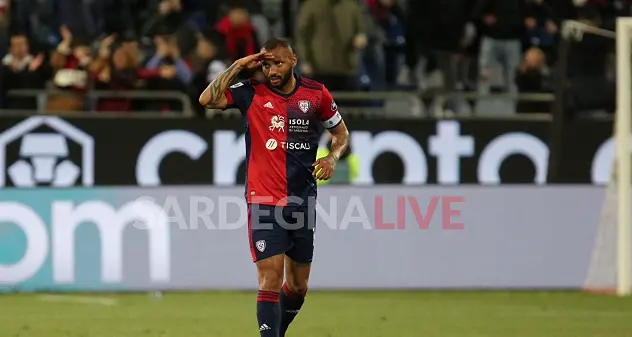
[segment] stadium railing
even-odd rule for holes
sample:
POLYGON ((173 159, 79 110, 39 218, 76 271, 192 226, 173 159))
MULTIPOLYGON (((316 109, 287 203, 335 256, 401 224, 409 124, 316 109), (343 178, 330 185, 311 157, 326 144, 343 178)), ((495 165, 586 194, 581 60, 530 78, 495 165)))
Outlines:
MULTIPOLYGON (((340 104, 344 109, 345 114, 360 116, 386 118, 453 118, 466 119, 470 118, 479 119, 541 120, 550 121, 551 117, 550 108, 546 111, 525 113, 501 114, 490 114, 480 115, 476 113, 453 113, 443 110, 434 110, 429 106, 442 106, 446 102, 452 99, 457 99, 469 102, 472 107, 477 100, 491 99, 497 101, 532 102, 540 102, 552 105, 555 101, 553 93, 525 93, 517 95, 496 93, 488 95, 482 95, 475 92, 456 92, 452 93, 409 91, 372 91, 368 92, 360 91, 358 92, 331 92, 337 101, 351 102, 360 104, 340 104)), ((218 110, 209 110, 207 116, 216 116, 232 117, 240 115, 237 110, 222 111, 218 110)))
MULTIPOLYGON (((457 92, 451 93, 411 91, 373 91, 369 92, 331 92, 338 101, 353 102, 359 102, 358 106, 344 106, 345 114, 370 117, 395 118, 423 118, 432 117, 437 118, 482 119, 543 120, 550 121, 552 117, 550 111, 534 113, 520 113, 496 115, 492 114, 478 115, 474 113, 466 114, 452 114, 443 110, 430 112, 428 105, 430 101, 439 102, 439 106, 452 99, 458 99, 473 102, 483 99, 491 99, 499 101, 543 102, 552 104, 555 102, 553 94, 543 93, 511 95, 498 93, 487 95, 481 95, 475 92, 457 92)), ((89 90, 80 95, 91 99, 115 98, 141 100, 161 100, 170 99, 179 101, 182 105, 182 111, 169 113, 145 111, 137 112, 145 117, 192 117, 195 113, 190 97, 182 92, 174 91, 142 91, 138 90, 118 91, 89 90)), ((54 90, 12 90, 7 93, 11 97, 32 97, 38 99, 37 110, 23 113, 46 113, 46 98, 57 95, 78 95, 74 92, 54 90)), ((240 115, 237 110, 222 111, 218 110, 207 110, 207 116, 212 117, 216 116, 233 117, 240 115)), ((6 110, 1 113, 21 114, 21 112, 14 110, 6 110)), ((85 111, 76 111, 67 113, 90 113, 95 111, 89 109, 85 111)), ((131 115, 118 113, 115 117, 125 117, 131 115)), ((100 115, 109 113, 105 111, 99 111, 100 115)), ((54 113, 64 114, 64 111, 54 113)))
MULTIPOLYGON (((52 96, 67 95, 73 96, 80 95, 89 99, 123 99, 146 100, 178 100, 182 105, 182 111, 178 113, 188 117, 195 115, 190 98, 184 93, 176 91, 145 91, 139 90, 119 91, 87 90, 85 93, 79 94, 72 91, 46 90, 32 90, 24 89, 22 90, 12 90, 8 92, 8 97, 32 97, 37 99, 37 113, 44 113, 46 110, 46 103, 48 98, 52 96)), ((168 116, 168 113, 160 112, 143 111, 142 113, 150 116, 168 116)), ((80 113, 83 111, 75 111, 74 113, 80 113)), ((107 111, 100 111, 100 113, 107 113, 107 111)), ((56 111, 55 113, 65 113, 61 112, 56 111)), ((92 110, 88 110, 90 113, 92 110)))

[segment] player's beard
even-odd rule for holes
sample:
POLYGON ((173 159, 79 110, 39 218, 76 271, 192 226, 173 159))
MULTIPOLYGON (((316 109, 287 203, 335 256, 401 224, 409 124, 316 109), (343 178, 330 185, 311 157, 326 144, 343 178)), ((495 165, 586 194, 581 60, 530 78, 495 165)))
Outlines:
POLYGON ((268 78, 268 83, 273 87, 277 89, 281 89, 285 87, 289 82, 291 78, 292 74, 292 72, 288 72, 288 73, 284 75, 281 79, 280 83, 277 85, 273 85, 272 86, 271 81, 273 77, 268 78))

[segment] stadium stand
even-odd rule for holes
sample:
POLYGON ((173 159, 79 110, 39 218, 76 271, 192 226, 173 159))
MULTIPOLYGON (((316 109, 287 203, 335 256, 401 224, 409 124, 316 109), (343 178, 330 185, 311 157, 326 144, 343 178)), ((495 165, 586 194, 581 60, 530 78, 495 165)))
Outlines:
MULTIPOLYGON (((562 22, 573 18, 603 28, 612 28, 614 17, 630 14, 630 5, 624 1, 602 0, 440 0, 412 1, 380 0, 333 0, 326 12, 314 13, 321 7, 308 5, 311 0, 251 0, 229 1, 173 0, 63 0, 47 1, 25 0, 0 0, 0 54, 2 58, 0 105, 4 110, 34 110, 52 112, 98 111, 116 113, 182 111, 200 116, 211 116, 195 103, 197 95, 220 72, 236 59, 259 48, 262 41, 272 36, 285 36, 293 40, 301 61, 299 71, 324 83, 334 91, 358 100, 374 99, 368 103, 346 104, 363 108, 390 106, 394 114, 404 106, 407 114, 412 111, 410 102, 421 99, 424 112, 465 114, 470 113, 502 115, 551 111, 555 67, 559 62, 557 48, 562 22), (484 98, 503 91, 509 99, 484 98), (374 104, 377 91, 383 95, 374 104), (338 29, 317 29, 319 25, 338 29), (317 13, 319 20, 308 19, 317 13)), ((578 46, 568 70, 574 84, 574 95, 586 101, 573 103, 609 107, 613 80, 605 66, 613 49, 597 41, 585 41, 578 46), (594 82, 599 80, 601 91, 590 90, 594 82)))

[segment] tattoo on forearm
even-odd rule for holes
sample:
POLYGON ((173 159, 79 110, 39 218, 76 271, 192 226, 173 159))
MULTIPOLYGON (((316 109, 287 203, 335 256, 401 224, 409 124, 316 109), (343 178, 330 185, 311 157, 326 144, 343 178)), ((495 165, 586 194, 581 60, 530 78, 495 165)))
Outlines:
POLYGON ((203 94, 205 99, 204 100, 207 106, 212 106, 218 103, 225 92, 228 88, 232 82, 238 75, 243 68, 236 64, 232 64, 228 69, 217 76, 209 85, 205 90, 203 94))

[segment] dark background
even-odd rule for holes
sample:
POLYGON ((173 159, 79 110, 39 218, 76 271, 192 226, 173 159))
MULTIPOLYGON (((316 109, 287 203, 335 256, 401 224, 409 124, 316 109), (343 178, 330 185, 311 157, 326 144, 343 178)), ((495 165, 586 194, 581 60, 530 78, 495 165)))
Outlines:
MULTIPOLYGON (((157 119, 129 118, 119 119, 84 117, 65 120, 92 136, 95 142, 95 186, 136 185, 135 170, 138 155, 142 147, 155 135, 166 130, 189 130, 207 141, 209 149, 195 162, 184 155, 175 153, 166 157, 159 171, 164 185, 211 184, 213 177, 213 132, 219 130, 233 130, 243 134, 243 124, 238 120, 197 120, 174 118, 157 119)), ((578 121, 569 126, 561 155, 561 175, 564 183, 591 183, 590 172, 594 155, 600 145, 612 135, 612 122, 595 123, 578 121)), ((477 173, 478 157, 487 144, 496 137, 511 132, 523 132, 533 135, 547 143, 550 123, 546 122, 477 121, 466 120, 460 122, 461 135, 472 135, 475 143, 475 156, 461 158, 461 183, 478 184, 477 173)), ((346 119, 351 131, 368 131, 375 133, 394 130, 408 134, 419 142, 425 153, 428 161, 428 183, 436 183, 437 173, 437 159, 429 154, 428 139, 436 133, 436 120, 372 120, 346 119)), ((535 172, 534 165, 525 157, 517 155, 508 158, 501 167, 502 183, 533 183, 535 172)), ((373 175, 376 183, 401 183, 403 174, 403 164, 397 155, 386 153, 376 159, 373 165, 373 175)), ((18 155, 20 139, 7 145, 7 166, 13 163, 18 155)), ((12 127, 25 118, 4 117, 0 119, 0 132, 12 127)), ((81 148, 76 144, 70 144, 70 157, 75 164, 81 165, 81 148)), ((46 126, 30 132, 51 132, 46 126)), ((237 177, 243 183, 244 163, 237 177)), ((12 182, 7 178, 8 187, 12 182)))

